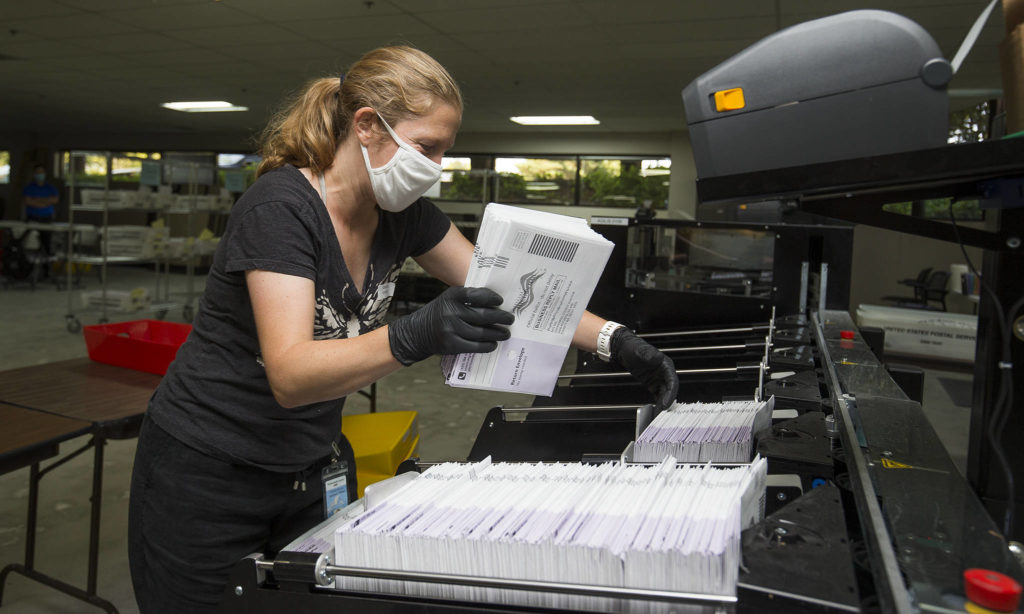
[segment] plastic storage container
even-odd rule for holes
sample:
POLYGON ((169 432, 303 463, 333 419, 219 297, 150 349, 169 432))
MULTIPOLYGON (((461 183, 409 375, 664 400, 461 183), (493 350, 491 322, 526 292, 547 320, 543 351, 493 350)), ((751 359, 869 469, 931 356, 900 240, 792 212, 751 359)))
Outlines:
POLYGON ((117 323, 87 326, 82 328, 90 360, 160 375, 163 375, 192 328, 190 324, 174 323, 153 320, 138 320, 117 323))
POLYGON ((346 414, 342 420, 342 431, 352 446, 356 463, 358 486, 358 497, 363 497, 366 486, 394 476, 401 463, 415 454, 419 440, 418 425, 418 414, 414 411, 394 411, 368 414, 346 414))

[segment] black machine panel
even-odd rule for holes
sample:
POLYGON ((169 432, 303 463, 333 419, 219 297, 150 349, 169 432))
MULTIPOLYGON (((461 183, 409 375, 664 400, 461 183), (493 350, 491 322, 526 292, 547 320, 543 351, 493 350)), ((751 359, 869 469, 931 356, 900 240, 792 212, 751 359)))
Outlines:
POLYGON ((594 229, 616 244, 588 307, 592 311, 636 330, 651 332, 683 325, 693 327, 769 319, 773 306, 779 315, 801 314, 801 303, 820 283, 822 264, 826 265, 825 308, 846 309, 849 305, 849 287, 853 234, 852 226, 837 225, 741 224, 671 220, 638 221, 630 218, 595 220, 594 229), (721 253, 722 249, 746 251, 746 256, 736 257, 721 253))

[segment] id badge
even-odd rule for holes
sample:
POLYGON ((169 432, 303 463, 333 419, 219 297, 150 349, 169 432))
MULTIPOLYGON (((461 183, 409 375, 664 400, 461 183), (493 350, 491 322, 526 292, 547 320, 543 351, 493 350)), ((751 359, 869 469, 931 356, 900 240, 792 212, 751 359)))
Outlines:
POLYGON ((322 469, 321 478, 323 489, 324 515, 325 519, 330 517, 347 506, 350 501, 350 494, 348 486, 348 466, 346 461, 337 461, 330 464, 322 469))

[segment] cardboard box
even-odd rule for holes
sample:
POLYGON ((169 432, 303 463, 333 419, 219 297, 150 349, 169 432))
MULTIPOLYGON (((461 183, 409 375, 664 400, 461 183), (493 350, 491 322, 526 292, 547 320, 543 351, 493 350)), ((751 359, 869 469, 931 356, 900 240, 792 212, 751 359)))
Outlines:
POLYGON ((1012 134, 1024 130, 1024 23, 1014 29, 1000 45, 1004 107, 1006 114, 1006 134, 1012 134))
POLYGON ((124 257, 148 259, 161 255, 164 250, 164 244, 170 232, 166 227, 156 228, 150 226, 132 225, 107 226, 106 233, 105 250, 108 257, 124 257))
POLYGON ((973 363, 975 356, 977 329, 977 316, 944 312, 920 310, 861 304, 856 311, 857 326, 870 326, 885 329, 884 350, 886 355, 897 355, 965 363, 973 363))
POLYGON ((99 309, 104 308, 115 311, 126 312, 133 312, 148 307, 151 301, 148 291, 144 288, 137 288, 130 291, 112 290, 108 289, 105 293, 101 290, 83 291, 81 295, 83 308, 90 309, 99 309))

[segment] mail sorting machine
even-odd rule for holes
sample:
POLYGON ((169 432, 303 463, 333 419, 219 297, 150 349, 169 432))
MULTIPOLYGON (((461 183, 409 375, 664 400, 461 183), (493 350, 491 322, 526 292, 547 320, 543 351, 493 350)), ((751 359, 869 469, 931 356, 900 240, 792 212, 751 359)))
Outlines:
MULTIPOLYGON (((772 427, 758 434, 755 448, 770 464, 765 520, 743 532, 741 569, 736 596, 690 594, 518 581, 514 578, 472 577, 334 566, 329 546, 314 552, 280 552, 272 561, 253 556, 237 563, 222 604, 225 612, 273 612, 285 608, 311 612, 497 612, 529 609, 487 603, 439 600, 333 590, 334 576, 344 575, 651 600, 687 611, 855 612, 860 611, 961 611, 965 604, 961 573, 965 568, 980 567, 1014 575, 1021 571, 985 511, 951 461, 917 403, 910 400, 892 380, 845 310, 822 310, 808 316, 778 318, 750 328, 766 333, 757 356, 769 360, 748 378, 718 382, 719 398, 776 395, 772 427), (775 348, 808 351, 810 359, 798 366, 793 359, 772 360, 775 348)), ((610 405, 493 408, 482 427, 469 459, 490 455, 496 460, 582 460, 594 462, 620 458, 650 416, 649 407, 636 402, 610 405)), ((611 388, 630 389, 617 381, 611 388)))
MULTIPOLYGON (((523 610, 495 604, 437 600, 331 590, 335 574, 524 589, 659 600, 679 606, 731 611, 902 611, 963 608, 962 570, 977 567, 1019 576, 1020 570, 988 515, 951 461, 920 408, 892 380, 867 339, 848 316, 842 250, 832 253, 851 230, 841 227, 711 225, 715 239, 699 239, 691 230, 709 230, 702 224, 614 222, 602 232, 623 232, 624 253, 611 256, 621 268, 608 269, 593 303, 619 304, 618 317, 672 356, 680 375, 680 401, 709 401, 774 396, 776 412, 771 428, 757 435, 755 450, 769 462, 766 520, 743 533, 743 562, 736 596, 655 593, 602 587, 521 582, 513 578, 457 577, 387 570, 356 569, 330 564, 330 552, 281 552, 272 560, 245 558, 234 570, 223 603, 226 612, 268 612, 290 607, 312 612, 446 612, 523 610), (683 227, 685 240, 673 239, 673 251, 717 252, 728 263, 744 260, 729 254, 750 241, 751 231, 765 232, 772 247, 753 249, 764 268, 746 274, 751 284, 693 284, 694 278, 724 280, 727 267, 698 263, 698 272, 677 265, 674 281, 646 275, 664 266, 637 245, 653 246, 651 236, 676 237, 683 227), (772 305, 807 307, 809 314, 772 315, 772 305), (783 262, 798 272, 787 277, 783 262), (730 233, 746 238, 731 244, 730 233), (690 319, 705 325, 681 326, 690 319)), ((483 423, 468 460, 491 456, 495 461, 602 461, 620 458, 650 417, 647 392, 610 366, 583 355, 551 398, 538 398, 531 407, 490 409, 483 423)))
MULTIPOLYGON (((822 286, 822 277, 805 274, 812 268, 827 270, 830 260, 843 261, 838 245, 848 245, 849 228, 816 229, 839 237, 831 241, 817 240, 807 228, 721 225, 709 229, 684 223, 645 225, 630 219, 624 227, 613 221, 607 233, 624 232, 613 257, 623 268, 607 271, 596 300, 613 302, 623 293, 668 297, 691 303, 688 308, 659 314, 619 311, 626 322, 655 321, 674 328, 639 332, 673 357, 681 378, 680 400, 707 401, 776 397, 773 428, 757 436, 756 451, 768 460, 770 472, 765 521, 744 534, 744 569, 737 596, 644 593, 622 589, 618 597, 660 599, 677 606, 744 611, 857 611, 877 595, 866 554, 868 547, 856 521, 856 495, 833 411, 841 387, 831 382, 824 367, 834 361, 823 339, 840 334, 831 319, 826 331, 817 319, 804 315, 774 316, 771 304, 813 304, 845 301, 843 274, 832 274, 832 290, 822 286), (673 241, 681 250, 716 251, 733 263, 743 260, 726 254, 751 241, 751 232, 766 233, 770 247, 757 247, 755 260, 769 269, 749 274, 768 285, 756 292, 743 283, 730 285, 737 294, 722 291, 721 283, 708 292, 677 280, 662 280, 673 289, 635 287, 652 260, 628 265, 627 252, 646 259, 637 244, 651 245, 650 236, 674 237, 681 227, 687 240, 673 241), (680 327, 702 301, 721 315, 725 303, 735 315, 753 317, 767 307, 767 318, 700 327, 680 327), (777 262, 792 260, 803 274, 792 279, 773 273, 777 262), (837 253, 821 257, 826 242, 837 253), (804 299, 781 295, 804 292, 804 299), (698 237, 710 231, 712 239, 698 237)), ((647 392, 610 366, 581 354, 575 372, 564 379, 552 398, 539 398, 532 407, 490 409, 467 460, 601 462, 620 459, 652 416, 647 392)), ((415 599, 394 595, 375 595, 331 590, 332 574, 364 575, 552 591, 608 591, 601 587, 540 585, 507 578, 470 578, 346 568, 329 564, 331 552, 282 552, 271 561, 253 557, 237 564, 225 597, 225 611, 268 611, 282 607, 299 607, 312 611, 508 611, 502 605, 415 599)), ((858 334, 843 343, 841 361, 875 365, 878 377, 866 380, 879 387, 886 373, 858 334), (848 352, 861 350, 854 360, 848 352)), ((699 275, 681 265, 673 273, 680 278, 711 277, 729 270, 702 262, 699 275)), ((843 330, 855 330, 845 312, 827 310, 843 330)), ((904 401, 902 391, 889 381, 884 393, 904 401)), ((643 310, 644 301, 625 302, 643 310)))

